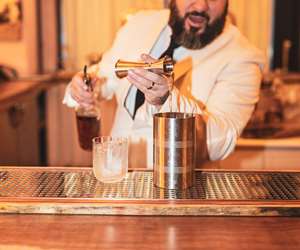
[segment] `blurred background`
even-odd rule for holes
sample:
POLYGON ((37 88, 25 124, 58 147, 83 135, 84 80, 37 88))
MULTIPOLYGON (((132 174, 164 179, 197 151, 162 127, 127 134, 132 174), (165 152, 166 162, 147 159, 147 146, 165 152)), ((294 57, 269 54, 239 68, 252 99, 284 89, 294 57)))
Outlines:
MULTIPOLYGON (((103 54, 111 45, 118 29, 137 11, 148 9, 160 9, 168 6, 168 1, 158 0, 0 0, 0 165, 59 166, 91 166, 91 153, 81 150, 78 143, 74 111, 61 105, 66 85, 74 73, 82 69, 83 65, 97 63, 103 54)), ((250 41, 264 52, 268 59, 261 90, 261 99, 242 137, 239 141, 235 152, 226 160, 208 164, 204 167, 221 168, 265 169, 270 168, 285 169, 299 169, 300 141, 300 6, 300 0, 230 0, 230 17, 232 21, 250 41)), ((116 102, 101 103, 102 116, 101 125, 102 134, 109 134, 116 102)))

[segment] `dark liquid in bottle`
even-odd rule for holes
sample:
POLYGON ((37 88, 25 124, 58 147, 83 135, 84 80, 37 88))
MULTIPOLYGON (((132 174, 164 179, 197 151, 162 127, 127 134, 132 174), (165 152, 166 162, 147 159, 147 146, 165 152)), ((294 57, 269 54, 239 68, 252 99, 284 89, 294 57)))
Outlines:
POLYGON ((84 116, 76 115, 77 121, 77 126, 79 141, 81 148, 85 150, 92 151, 92 139, 100 135, 100 121, 95 117, 84 116))

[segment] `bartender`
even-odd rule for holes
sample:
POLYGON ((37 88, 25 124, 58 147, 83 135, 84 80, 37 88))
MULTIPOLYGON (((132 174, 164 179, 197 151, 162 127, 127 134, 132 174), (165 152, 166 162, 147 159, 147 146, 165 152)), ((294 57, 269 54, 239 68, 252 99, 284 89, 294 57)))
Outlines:
MULTIPOLYGON (((252 46, 236 27, 231 24, 227 17, 230 0, 171 0, 169 9, 150 11, 143 11, 136 14, 124 25, 118 33, 112 46, 104 55, 99 65, 91 66, 90 71, 94 83, 100 78, 106 78, 105 84, 101 86, 100 97, 106 99, 110 99, 115 95, 118 104, 111 136, 125 136, 130 138, 129 163, 131 167, 152 167, 153 141, 152 137, 153 115, 158 112, 185 112, 189 113, 194 112, 201 114, 205 121, 206 129, 206 141, 209 160, 216 160, 223 159, 233 151, 237 140, 253 111, 255 104, 258 100, 264 60, 262 53, 252 46), (115 74, 114 69, 115 64, 119 58, 130 61, 154 62, 166 55, 171 56, 175 62, 174 77, 170 77, 143 69, 130 70, 126 79, 118 79, 115 74), (172 103, 170 103, 169 85, 174 85, 172 89, 172 103)), ((78 72, 67 87, 63 102, 70 107, 82 106, 89 108, 95 104, 92 94, 88 92, 82 78, 82 73, 78 72)))

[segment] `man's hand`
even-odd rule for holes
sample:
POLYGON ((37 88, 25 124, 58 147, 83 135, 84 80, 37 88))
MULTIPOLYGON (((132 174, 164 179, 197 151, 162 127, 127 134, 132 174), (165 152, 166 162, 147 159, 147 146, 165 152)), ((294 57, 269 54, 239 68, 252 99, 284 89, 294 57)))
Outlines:
MULTIPOLYGON (((169 95, 169 91, 170 87, 173 83, 173 78, 147 70, 143 69, 136 69, 132 70, 129 70, 127 78, 129 82, 136 86, 138 89, 144 93, 146 101, 153 105, 159 106, 164 104, 169 95)), ((151 63, 158 61, 148 55, 142 54, 141 58, 144 62, 151 63)))
MULTIPOLYGON (((79 105, 88 109, 93 107, 95 104, 95 98, 94 93, 88 90, 88 86, 83 82, 83 74, 84 73, 80 72, 74 76, 69 84, 70 84, 70 93, 72 97, 79 105)), ((99 79, 98 77, 92 74, 89 74, 91 81, 92 86, 94 87, 99 79)))

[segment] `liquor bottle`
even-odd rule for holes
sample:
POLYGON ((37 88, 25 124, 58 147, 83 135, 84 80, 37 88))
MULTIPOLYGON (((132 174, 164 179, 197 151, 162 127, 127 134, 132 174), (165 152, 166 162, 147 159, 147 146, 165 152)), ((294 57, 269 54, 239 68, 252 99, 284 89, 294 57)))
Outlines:
MULTIPOLYGON (((81 148, 88 151, 92 151, 92 139, 96 137, 100 136, 100 129, 101 125, 100 122, 100 109, 96 106, 98 105, 95 105, 91 108, 87 108, 80 106, 76 108, 76 115, 77 127, 79 143, 81 148)), ((87 85, 88 89, 88 91, 93 92, 93 87, 91 83, 91 79, 89 75, 87 73, 87 66, 85 66, 84 69, 84 73, 83 80, 86 85, 87 85)))

